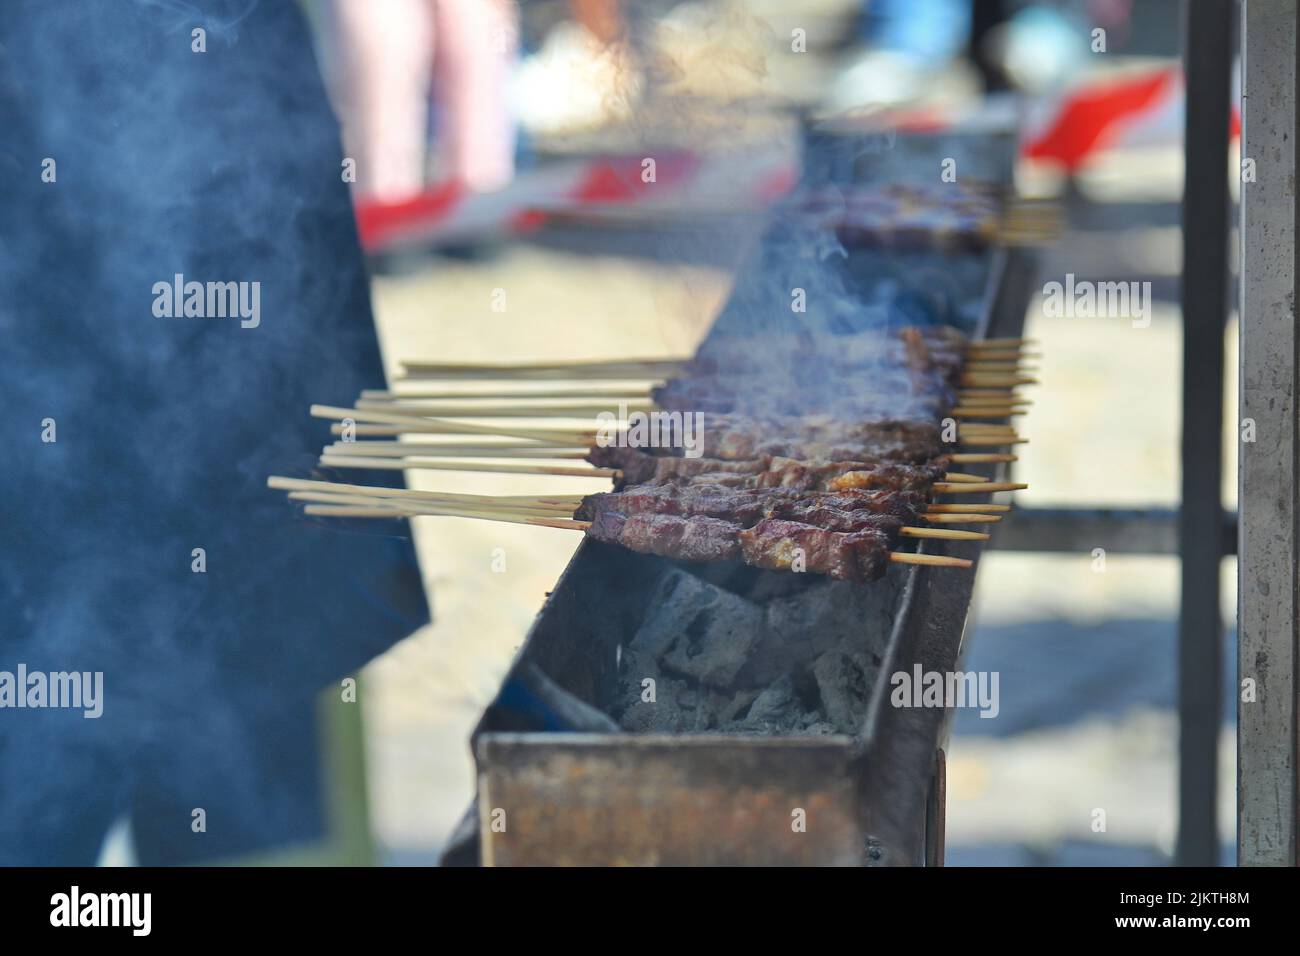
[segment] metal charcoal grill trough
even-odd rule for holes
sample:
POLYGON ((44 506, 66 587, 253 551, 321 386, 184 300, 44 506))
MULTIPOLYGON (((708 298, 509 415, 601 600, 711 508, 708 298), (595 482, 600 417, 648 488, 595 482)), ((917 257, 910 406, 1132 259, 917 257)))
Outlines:
MULTIPOLYGON (((734 565, 684 563, 584 539, 538 616, 496 698, 482 717, 471 741, 478 771, 478 798, 443 857, 447 864, 520 865, 941 865, 945 758, 949 713, 944 708, 900 708, 890 705, 890 674, 956 670, 982 543, 926 540, 925 550, 974 560, 971 570, 896 565, 882 581, 862 584, 734 565)), ((976 254, 904 253, 849 248, 822 276, 861 311, 839 309, 830 322, 840 332, 881 319, 864 305, 888 302, 890 324, 948 321, 975 339, 1019 335, 1034 272, 1026 250, 995 248, 976 254)), ((900 136, 891 150, 853 131, 822 131, 807 138, 805 169, 824 182, 887 181, 937 174, 943 157, 955 157, 964 175, 1006 183, 1012 154, 1010 136, 900 136)), ((790 323, 789 288, 769 281, 805 238, 779 215, 745 269, 704 345, 728 335, 761 344, 769 323, 790 323)), ((967 468, 999 480, 1005 465, 967 468)))

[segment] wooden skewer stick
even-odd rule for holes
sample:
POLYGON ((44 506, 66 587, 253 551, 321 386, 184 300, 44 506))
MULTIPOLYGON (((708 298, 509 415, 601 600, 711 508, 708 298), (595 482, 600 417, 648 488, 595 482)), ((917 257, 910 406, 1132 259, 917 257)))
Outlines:
POLYGON ((960 380, 962 385, 977 387, 998 386, 1013 387, 1017 386, 1038 384, 1038 380, 1027 376, 1013 376, 990 373, 984 374, 975 374, 963 373, 960 380))
POLYGON ((571 517, 574 509, 561 510, 551 507, 526 505, 521 503, 508 506, 490 507, 475 507, 453 502, 442 504, 435 502, 406 502, 400 499, 386 499, 363 495, 352 495, 304 491, 292 491, 288 496, 291 500, 325 504, 362 505, 369 507, 384 507, 403 512, 418 513, 431 513, 472 517, 485 517, 504 514, 538 517, 571 517))
POLYGON ((985 418, 1006 418, 1017 417, 1027 413, 1023 410, 992 406, 986 408, 958 406, 951 409, 948 413, 948 417, 961 420, 985 418))
POLYGON ((382 486, 360 485, 311 479, 299 479, 280 476, 270 476, 267 480, 268 488, 287 491, 324 491, 348 494, 361 494, 381 498, 404 499, 418 501, 442 501, 457 502, 476 506, 497 503, 527 502, 576 508, 582 499, 583 495, 564 495, 490 496, 461 493, 439 492, 382 486))
POLYGON ((986 541, 990 539, 990 535, 986 533, 965 531, 950 529, 903 527, 900 532, 901 536, 926 539, 969 540, 986 541))
MULTIPOLYGON (((416 389, 396 391, 388 390, 362 390, 361 399, 368 401, 392 401, 408 399, 487 400, 506 401, 555 398, 584 399, 590 401, 625 398, 632 400, 649 398, 651 387, 646 385, 603 389, 589 387, 558 390, 531 390, 482 393, 471 392, 416 389)), ((1012 400, 1017 403, 1032 404, 1032 400, 1003 389, 984 389, 970 388, 959 391, 958 396, 964 405, 977 398, 989 398, 997 400, 1012 400)))
POLYGON ((1005 374, 1009 373, 1028 374, 1035 373, 1039 370, 1034 366, 1027 366, 1018 361, 989 361, 966 363, 961 367, 963 372, 969 374, 1005 374))
POLYGON ((349 455, 341 456, 322 455, 319 461, 320 467, 369 469, 380 470, 436 470, 514 474, 524 474, 595 478, 614 478, 621 474, 617 469, 604 468, 556 466, 533 464, 497 464, 463 461, 431 460, 424 458, 404 458, 400 459, 370 458, 349 455))
POLYGON ((324 453, 332 455, 357 455, 377 457, 402 457, 410 455, 421 456, 425 455, 448 458, 477 458, 500 459, 520 458, 537 459, 585 459, 591 450, 584 447, 565 448, 557 446, 505 447, 460 445, 395 441, 391 442, 366 441, 362 442, 336 442, 324 448, 324 453))
POLYGON ((526 369, 514 370, 509 368, 453 370, 438 370, 416 364, 406 363, 404 374, 396 381, 409 382, 426 380, 451 381, 514 381, 534 383, 548 381, 614 381, 621 382, 642 380, 662 381, 673 376, 680 371, 680 366, 670 364, 659 366, 616 366, 584 368, 579 367, 548 369, 526 369))
MULTIPOLYGON (((382 496, 373 493, 377 489, 324 482, 304 482, 319 490, 291 490, 288 495, 291 500, 315 503, 366 507, 370 509, 385 509, 406 514, 430 514, 489 518, 507 514, 529 517, 569 517, 578 505, 573 501, 550 505, 543 499, 509 498, 485 496, 459 496, 473 501, 444 500, 440 498, 407 498, 382 496)), ((905 536, 957 540, 988 540, 988 534, 945 529, 904 527, 901 531, 905 536)), ((985 523, 1001 521, 997 516, 976 514, 948 515, 927 513, 920 516, 933 523, 985 523)))
POLYGON ((965 568, 970 568, 974 565, 971 560, 939 555, 922 554, 910 552, 890 552, 890 559, 893 563, 924 565, 940 567, 965 568))
POLYGON ((1011 506, 1006 504, 942 504, 934 503, 927 506, 930 513, 980 513, 1007 512, 1011 511, 1011 506))
POLYGON ((975 463, 1006 463, 1018 461, 1020 457, 1013 454, 991 453, 957 453, 946 456, 954 464, 975 463))
POLYGON ((553 441, 568 445, 584 445, 589 437, 588 432, 511 428, 507 429, 496 426, 476 425, 455 421, 399 415, 380 412, 319 405, 312 405, 310 411, 313 417, 341 420, 351 419, 362 422, 374 422, 401 427, 405 432, 422 433, 482 434, 553 441))
POLYGON ((668 356, 664 357, 642 357, 569 361, 553 361, 506 363, 441 363, 417 360, 402 362, 404 368, 437 372, 488 371, 515 372, 568 370, 572 369, 581 370, 639 367, 678 366, 691 362, 691 357, 668 356))
MULTIPOLYGON (((590 419, 603 413, 616 414, 622 411, 649 413, 658 407, 648 402, 624 403, 621 409, 609 403, 580 405, 532 405, 504 404, 473 406, 453 405, 405 404, 370 400, 359 400, 356 404, 357 410, 382 411, 417 417, 436 416, 441 419, 529 418, 534 417, 590 419)), ((1008 404, 990 405, 986 408, 976 403, 956 406, 949 410, 949 416, 956 418, 1007 416, 1015 413, 1017 407, 1008 404)))
POLYGON ((945 474, 944 478, 948 481, 981 483, 988 480, 983 476, 950 471, 945 474))
MULTIPOLYGON (((306 514, 318 516, 372 518, 405 518, 419 515, 391 508, 347 505, 309 504, 303 509, 306 514)), ((460 516, 568 530, 587 530, 592 522, 567 519, 556 519, 500 513, 487 515, 458 515, 460 516)), ((895 563, 924 565, 940 567, 969 568, 974 564, 970 560, 946 556, 923 554, 911 552, 890 552, 890 560, 895 563)), ((436 516, 440 512, 428 512, 436 516)), ((448 514, 443 516, 459 516, 448 514)), ((913 529, 919 531, 928 529, 913 529)))
MULTIPOLYGON (((364 442, 334 442, 324 450, 330 454, 353 454, 365 456, 386 456, 403 457, 409 454, 419 455, 429 453, 451 457, 571 459, 585 458, 589 451, 589 447, 569 447, 540 444, 533 442, 514 444, 470 445, 405 442, 368 441, 364 442)), ((1006 463, 1018 461, 1019 455, 1002 453, 955 453, 946 456, 953 464, 980 463, 1006 463)))
POLYGON ((967 348, 976 350, 995 346, 1002 347, 1017 347, 1026 344, 1037 344, 1037 340, 1030 338, 1016 338, 990 338, 982 339, 968 343, 967 348))
POLYGON ((1028 438, 1010 438, 994 435, 986 436, 973 436, 960 439, 960 444, 970 447, 997 447, 1028 443, 1028 438))
POLYGON ((643 398, 649 394, 650 386, 616 386, 601 388, 591 386, 582 388, 544 389, 523 389, 504 392, 481 393, 437 388, 421 387, 398 390, 374 389, 361 390, 360 398, 364 400, 435 399, 458 400, 484 399, 505 400, 577 398, 590 400, 597 399, 643 398))
MULTIPOLYGON (((373 437, 396 437, 402 435, 435 435, 442 434, 502 436, 502 432, 496 426, 473 426, 474 430, 463 429, 455 431, 444 427, 425 427, 429 419, 420 419, 420 424, 414 426, 360 422, 353 425, 346 425, 336 422, 331 425, 330 432, 333 436, 373 437)), ((575 447, 589 444, 595 437, 594 431, 560 432, 519 428, 512 428, 510 433, 521 438, 527 432, 528 439, 515 447, 575 447)), ((510 447, 509 443, 500 443, 499 447, 510 447)), ((493 443, 493 447, 498 447, 498 443, 493 443)))
MULTIPOLYGON (((355 407, 365 410, 382 411, 415 416, 436 416, 443 418, 551 417, 558 418, 591 418, 602 413, 618 414, 618 403, 604 403, 573 405, 557 404, 518 404, 470 405, 402 404, 394 402, 371 400, 358 400, 355 407)), ((620 400, 629 412, 648 412, 654 410, 656 406, 649 402, 620 400)))
POLYGON ((978 484, 970 483, 958 483, 936 482, 931 486, 934 493, 945 494, 967 494, 990 493, 1006 491, 1023 490, 1028 488, 1028 484, 1009 482, 990 482, 978 484))
MULTIPOLYGON (((439 470, 593 478, 618 478, 622 471, 610 468, 554 466, 531 463, 490 463, 465 461, 429 460, 427 456, 394 459, 384 458, 369 458, 356 455, 334 456, 326 453, 318 460, 321 467, 385 470, 439 470)), ((945 473, 946 478, 963 487, 974 486, 986 487, 983 477, 958 473, 945 473)))
MULTIPOLYGON (((490 505, 450 501, 420 500, 381 497, 370 494, 352 494, 336 491, 317 491, 296 490, 288 492, 291 500, 322 504, 361 506, 374 509, 386 509, 407 514, 434 514, 452 516, 491 518, 511 515, 525 517, 555 517, 559 514, 569 517, 576 506, 569 506, 567 514, 543 505, 532 505, 521 502, 496 502, 490 505)), ((903 527, 901 533, 909 537, 955 540, 988 540, 989 534, 950 529, 903 527)), ((993 520, 991 516, 976 516, 981 521, 993 520)), ((970 515, 948 516, 972 519, 970 515)))
MULTIPOLYGON (((337 517, 378 518, 406 518, 420 515, 391 508, 341 505, 309 504, 304 508, 304 514, 337 517)), ((590 522, 559 518, 544 518, 500 513, 488 516, 466 516, 526 525, 573 530, 585 530, 590 526, 590 522)), ((426 512, 430 515, 439 515, 439 512, 426 512)))

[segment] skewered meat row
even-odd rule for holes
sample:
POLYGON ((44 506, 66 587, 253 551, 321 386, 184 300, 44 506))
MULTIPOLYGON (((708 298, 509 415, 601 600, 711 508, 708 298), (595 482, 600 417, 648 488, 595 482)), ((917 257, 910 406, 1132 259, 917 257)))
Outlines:
POLYGON ((780 367, 751 351, 747 343, 716 342, 702 351, 684 372, 653 392, 656 403, 666 410, 712 412, 704 434, 704 457, 691 459, 656 450, 596 446, 587 458, 594 464, 622 472, 621 491, 585 497, 574 516, 591 521, 590 536, 635 550, 686 560, 740 560, 761 568, 808 571, 846 580, 872 580, 883 575, 903 527, 916 520, 948 464, 937 421, 956 403, 955 380, 962 367, 965 339, 954 331, 909 329, 889 341, 877 336, 835 342, 834 353, 814 352, 803 343, 775 342, 780 367))
POLYGON ((882 577, 889 566, 889 555, 897 540, 897 535, 878 528, 848 533, 841 533, 795 522, 777 519, 766 519, 753 527, 740 531, 738 535, 742 559, 750 565, 773 570, 792 570, 801 566, 808 572, 825 574, 837 580, 869 581, 882 577))
POLYGON ((962 364, 968 344, 966 337, 959 331, 949 326, 910 326, 887 332, 858 332, 851 335, 813 337, 799 332, 769 335, 765 342, 764 353, 771 358, 756 358, 750 339, 720 336, 703 344, 692 362, 710 363, 699 367, 712 371, 729 368, 770 367, 773 358, 777 356, 788 358, 790 365, 829 362, 853 365, 857 368, 872 367, 896 369, 907 362, 917 369, 934 367, 945 369, 962 364))
POLYGON ((979 252, 996 241, 1001 200, 996 187, 989 183, 939 184, 891 184, 879 187, 858 188, 847 194, 840 190, 812 192, 800 199, 798 207, 810 220, 824 228, 833 228, 841 240, 848 245, 918 251, 937 249, 954 252, 979 252))
POLYGON ((772 375, 761 377, 755 374, 724 376, 716 379, 674 378, 651 390, 651 398, 661 408, 666 410, 773 417, 795 417, 811 413, 829 413, 840 419, 915 418, 934 420, 943 417, 956 403, 956 392, 946 384, 936 383, 926 389, 913 382, 900 382, 893 386, 878 382, 869 383, 868 389, 851 395, 831 391, 833 380, 827 378, 775 388, 771 385, 772 375))
POLYGON ((913 327, 885 334, 857 334, 850 336, 830 336, 813 340, 798 334, 769 336, 761 353, 756 353, 749 341, 731 338, 720 338, 704 345, 693 359, 682 367, 685 374, 706 377, 739 373, 806 370, 841 369, 851 374, 870 369, 901 379, 909 375, 928 372, 946 378, 959 371, 965 359, 966 339, 957 330, 913 327))
MULTIPOLYGON (((751 460, 767 455, 803 459, 926 461, 944 454, 941 428, 932 422, 890 418, 850 423, 823 416, 765 418, 735 415, 715 415, 704 419, 703 457, 733 460, 751 460)), ((635 450, 666 456, 680 456, 684 443, 682 434, 668 434, 656 448, 635 450)), ((617 449, 597 445, 592 454, 597 456, 617 449)), ((622 467, 615 464, 603 464, 590 457, 591 463, 609 467, 622 467)))
POLYGON ((749 529, 718 518, 648 513, 628 515, 606 510, 597 515, 587 532, 591 537, 632 550, 690 561, 720 561, 740 559, 753 566, 778 570, 793 570, 797 568, 843 580, 866 581, 880 578, 888 567, 890 550, 898 530, 879 527, 845 533, 780 519, 763 519, 749 529))
POLYGON ((846 336, 811 342, 797 335, 777 336, 758 354, 748 342, 724 339, 707 346, 675 376, 651 392, 658 406, 670 410, 798 416, 815 410, 842 418, 909 417, 935 420, 956 403, 956 389, 964 361, 965 338, 955 331, 947 333, 912 327, 888 335, 846 336), (837 379, 853 382, 851 395, 836 387, 837 379))
POLYGON ((785 519, 841 532, 883 529, 895 534, 905 525, 915 521, 926 499, 918 492, 882 492, 839 494, 806 494, 782 489, 736 492, 723 486, 662 484, 633 487, 620 492, 595 494, 585 498, 575 513, 579 520, 595 520, 600 514, 611 511, 626 515, 641 514, 671 514, 683 517, 707 517, 723 519, 742 527, 750 527, 767 518, 785 519))
POLYGON ((580 520, 592 520, 597 514, 607 511, 617 511, 624 514, 654 513, 721 518, 748 526, 765 517, 791 517, 796 507, 816 507, 833 509, 844 513, 863 512, 913 519, 926 505, 926 497, 918 491, 852 491, 841 493, 802 492, 781 488, 739 491, 720 485, 665 482, 632 486, 620 492, 598 493, 585 497, 574 515, 580 520))
POLYGON ((942 478, 945 468, 931 464, 873 463, 853 462, 808 463, 785 459, 773 459, 771 467, 763 472, 752 474, 718 472, 683 480, 687 483, 715 484, 739 490, 782 488, 804 491, 835 492, 876 489, 917 491, 927 494, 934 482, 942 478))
MULTIPOLYGON (((874 470, 887 465, 900 464, 893 459, 863 455, 853 458, 846 458, 838 454, 827 457, 794 458, 765 454, 752 459, 689 458, 661 457, 646 454, 640 449, 596 446, 587 454, 587 460, 599 467, 615 468, 623 473, 619 485, 635 485, 679 479, 688 479, 720 473, 732 475, 758 475, 775 471, 788 471, 792 466, 819 467, 841 466, 840 471, 868 469, 874 470)), ((928 459, 941 473, 949 463, 945 457, 928 459)), ((828 451, 836 453, 852 453, 855 449, 827 447, 828 451)), ((805 447, 798 449, 806 453, 811 449, 805 447)))

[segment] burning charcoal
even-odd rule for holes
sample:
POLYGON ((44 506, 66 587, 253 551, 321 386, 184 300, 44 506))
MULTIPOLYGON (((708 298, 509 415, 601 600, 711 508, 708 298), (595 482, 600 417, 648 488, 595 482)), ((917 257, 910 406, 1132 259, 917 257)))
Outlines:
POLYGON ((712 687, 729 688, 757 645, 763 616, 760 610, 739 598, 720 591, 716 602, 699 610, 662 659, 665 668, 686 675, 712 687))
POLYGON ((640 733, 681 733, 714 729, 718 723, 717 708, 728 701, 716 694, 708 693, 691 682, 663 673, 652 655, 628 647, 623 653, 614 699, 609 706, 624 730, 640 733), (654 680, 654 699, 650 701, 643 699, 647 689, 644 683, 646 679, 654 680))
POLYGON ((729 592, 715 588, 679 571, 667 576, 654 601, 656 613, 645 622, 630 643, 630 648, 655 655, 663 667, 675 673, 721 689, 729 689, 758 642, 764 615, 760 608, 729 592))
POLYGON ((788 728, 802 712, 795 690, 794 682, 790 675, 786 674, 759 694, 744 721, 744 726, 748 729, 756 731, 769 731, 788 728))
MULTIPOLYGON (((835 582, 822 581, 819 586, 810 587, 792 596, 768 601, 765 625, 755 630, 761 638, 737 680, 739 686, 766 687, 783 675, 810 666, 811 662, 834 645, 837 634, 847 632, 834 630, 827 620, 836 612, 828 606, 835 598, 829 589, 835 582)), ((855 625, 848 633, 859 633, 861 625, 855 625)))
POLYGON ((719 593, 717 589, 689 574, 681 571, 672 571, 664 576, 649 603, 650 612, 629 644, 631 649, 651 654, 657 661, 665 654, 679 635, 684 632, 700 610, 711 606, 719 593))
POLYGON ((803 719, 796 729, 800 734, 812 736, 821 736, 830 735, 842 732, 821 718, 819 713, 805 714, 803 719))
POLYGON ((813 664, 812 673, 818 687, 823 711, 827 720, 841 733, 854 733, 865 717, 867 696, 869 692, 868 671, 862 662, 836 648, 823 654, 813 664))
POLYGON ((766 625, 761 643, 754 651, 746 668, 737 681, 742 686, 764 686, 795 667, 806 667, 833 646, 837 635, 852 634, 858 640, 883 648, 890 634, 897 597, 896 583, 886 579, 869 585, 812 579, 812 585, 787 596, 766 602, 766 625))
POLYGON ((655 679, 655 701, 643 701, 640 692, 640 680, 637 681, 637 693, 630 697, 631 702, 620 718, 620 725, 627 731, 638 733, 680 733, 706 731, 716 728, 718 722, 709 697, 689 685, 686 681, 661 676, 655 679))
POLYGON ((714 694, 713 709, 718 716, 720 725, 732 723, 742 717, 748 712, 760 692, 756 689, 750 688, 737 691, 730 695, 714 694))
POLYGON ((653 655, 630 647, 623 650, 613 692, 607 708, 626 730, 646 730, 653 729, 650 725, 654 718, 663 715, 652 713, 658 709, 658 695, 661 688, 666 686, 669 679, 662 674, 653 655), (647 678, 654 681, 656 702, 646 702, 641 698, 646 689, 643 683, 647 678))

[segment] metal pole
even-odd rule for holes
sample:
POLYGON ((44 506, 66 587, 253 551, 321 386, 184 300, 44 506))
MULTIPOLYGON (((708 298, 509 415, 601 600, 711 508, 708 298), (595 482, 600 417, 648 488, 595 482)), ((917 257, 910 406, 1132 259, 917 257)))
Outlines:
POLYGON ((1300 470, 1296 396, 1298 350, 1296 320, 1296 186, 1297 0, 1246 0, 1243 18, 1243 163, 1254 163, 1254 182, 1244 177, 1241 192, 1242 236, 1241 244, 1240 415, 1238 614, 1238 862, 1243 865, 1295 865, 1296 857, 1297 494, 1300 489, 1300 470))
POLYGON ((1215 866, 1219 855, 1216 823, 1217 751, 1222 705, 1222 633, 1219 592, 1223 516, 1221 505, 1225 314, 1227 306, 1229 192, 1227 175, 1232 61, 1232 0, 1198 0, 1184 4, 1186 100, 1182 297, 1183 343, 1180 540, 1181 590, 1179 629, 1179 819, 1176 860, 1179 865, 1215 866))

